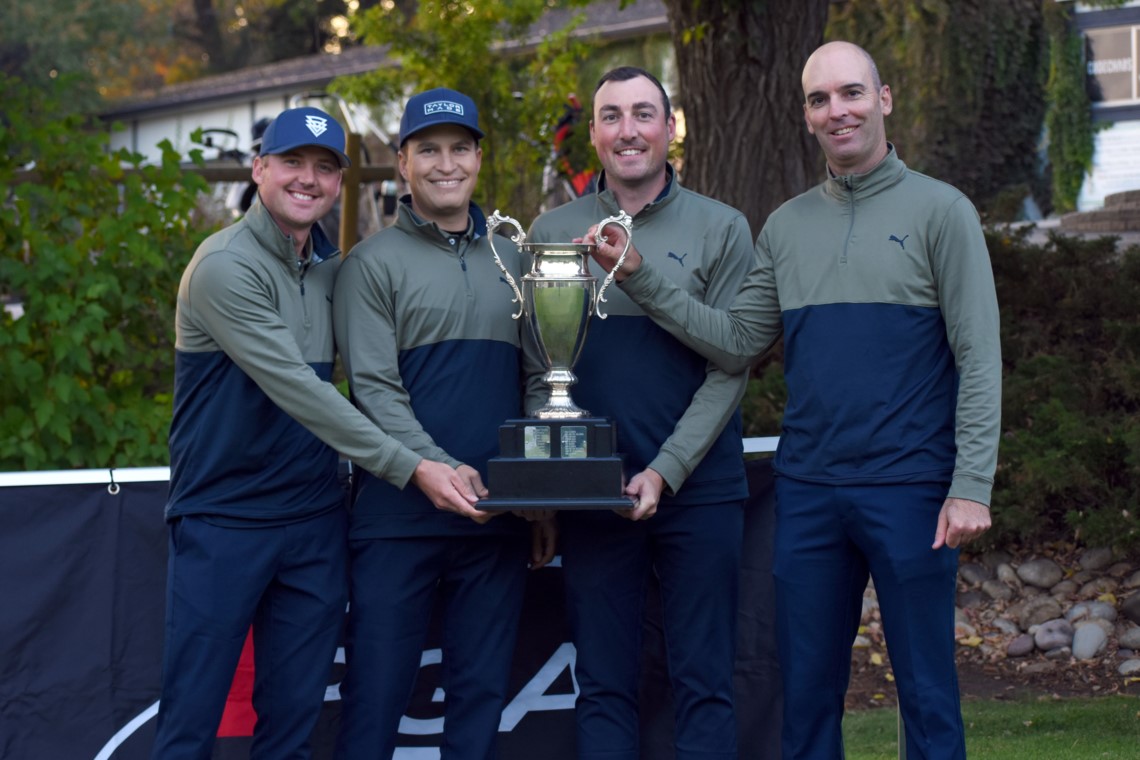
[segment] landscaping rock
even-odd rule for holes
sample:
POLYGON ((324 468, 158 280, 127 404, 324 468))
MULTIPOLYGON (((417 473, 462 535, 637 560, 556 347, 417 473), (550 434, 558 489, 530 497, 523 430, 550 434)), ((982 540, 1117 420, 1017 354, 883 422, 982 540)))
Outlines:
POLYGON ((1103 653, 1107 647, 1108 637, 1103 628, 1094 621, 1089 621, 1077 627, 1072 640, 1072 655, 1079 660, 1089 660, 1103 653))
POLYGON ((1022 657, 1027 655, 1034 651, 1036 647, 1034 637, 1027 633, 1016 636, 1008 645, 1006 652, 1008 657, 1022 657))
POLYGON ((1140 626, 1136 626, 1127 629, 1119 636, 1118 640, 1119 646, 1134 650, 1140 650, 1140 626))
POLYGON ((1052 560, 1047 558, 1036 558, 1028 561, 1020 565, 1016 570, 1018 576, 1021 580, 1038 588, 1048 589, 1063 579, 1065 573, 1060 566, 1052 560))
POLYGON ((960 566, 958 572, 960 579, 973 586, 978 585, 994 577, 993 571, 981 564, 973 563, 967 563, 960 566))
POLYGON ((1121 611, 1125 617, 1135 623, 1140 623, 1140 593, 1135 593, 1121 601, 1121 611))
POLYGON ((1049 596, 1041 595, 1028 598, 1022 602, 1017 616, 1013 615, 1014 609, 1012 608, 1007 612, 1018 621, 1024 631, 1031 627, 1062 616, 1063 612, 1061 605, 1057 600, 1049 596))
POLYGON ((1069 599, 1074 597, 1079 589, 1079 585, 1072 580, 1066 579, 1054 585, 1049 591, 1050 595, 1061 600, 1069 599))
POLYGON ((982 592, 991 599, 1007 601, 1014 597, 1014 591, 1011 587, 1004 583, 995 579, 990 579, 982 582, 981 587, 982 592))
POLYGON ((978 608, 985 604, 989 599, 987 595, 981 591, 974 589, 969 589, 958 593, 956 603, 959 608, 966 609, 978 608))
POLYGON ((1100 570, 1110 565, 1113 558, 1113 554, 1111 549, 1107 547, 1096 547, 1088 549, 1080 555, 1079 562, 1081 569, 1088 570, 1100 570))
POLYGON ((1126 661, 1120 665, 1116 672, 1123 676, 1131 676, 1140 673, 1140 659, 1132 659, 1126 661))
POLYGON ((1038 626, 1033 633, 1036 647, 1041 650, 1049 652, 1058 648, 1069 646, 1073 641, 1075 631, 1072 624, 1062 618, 1047 620, 1038 626))

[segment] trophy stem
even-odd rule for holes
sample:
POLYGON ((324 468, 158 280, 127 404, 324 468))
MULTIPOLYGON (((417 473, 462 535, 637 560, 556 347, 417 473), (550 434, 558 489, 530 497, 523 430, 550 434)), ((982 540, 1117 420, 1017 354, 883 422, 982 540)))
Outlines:
POLYGON ((568 368, 557 368, 549 371, 544 375, 543 381, 551 391, 545 404, 533 412, 533 417, 541 419, 576 419, 590 416, 589 412, 577 406, 572 399, 569 392, 569 387, 577 382, 576 376, 568 368))

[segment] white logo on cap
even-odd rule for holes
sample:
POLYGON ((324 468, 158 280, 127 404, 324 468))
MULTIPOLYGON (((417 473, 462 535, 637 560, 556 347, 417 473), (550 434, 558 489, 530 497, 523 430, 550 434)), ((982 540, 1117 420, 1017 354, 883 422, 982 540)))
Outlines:
POLYGON ((424 104, 424 112, 425 116, 443 112, 449 112, 460 116, 464 116, 464 108, 462 104, 451 101, 437 101, 424 104))
POLYGON ((318 137, 326 131, 328 127, 328 119, 312 115, 305 115, 305 125, 315 137, 318 137))

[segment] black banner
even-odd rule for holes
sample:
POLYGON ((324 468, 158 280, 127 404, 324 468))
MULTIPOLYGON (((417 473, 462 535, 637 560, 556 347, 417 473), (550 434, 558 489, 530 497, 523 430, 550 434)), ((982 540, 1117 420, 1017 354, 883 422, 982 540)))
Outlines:
MULTIPOLYGON (((162 515, 167 483, 124 483, 114 495, 104 485, 18 486, 0 489, 0 758, 14 759, 65 758, 104 760, 144 760, 149 757, 159 694, 167 541, 162 515)), ((520 639, 512 675, 511 697, 500 722, 500 756, 505 760, 573 760, 574 650, 565 629, 560 567, 530 573, 520 639)), ((772 620, 771 548, 774 523, 770 468, 764 460, 749 463, 751 498, 746 519, 737 675, 741 760, 778 759, 781 702, 772 620)), ((643 690, 643 757, 649 760, 672 760, 672 711, 661 649, 659 599, 652 597, 648 606, 643 690)), ((433 631, 410 708, 401 725, 401 741, 394 760, 438 760, 443 706, 437 701, 439 652, 433 631)), ((221 760, 246 760, 254 718, 249 702, 253 666, 242 658, 213 756, 221 760)), ((345 666, 339 650, 314 741, 315 758, 330 758, 339 718, 339 684, 345 666)))

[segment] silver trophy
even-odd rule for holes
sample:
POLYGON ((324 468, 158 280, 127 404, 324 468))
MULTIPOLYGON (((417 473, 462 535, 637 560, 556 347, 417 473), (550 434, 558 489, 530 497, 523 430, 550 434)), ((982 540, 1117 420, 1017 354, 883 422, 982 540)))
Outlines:
POLYGON ((499 428, 500 455, 489 460, 487 466, 490 497, 479 502, 480 510, 572 509, 630 509, 632 500, 624 494, 624 459, 617 451, 616 427, 608 418, 594 417, 576 405, 570 395, 570 388, 577 380, 572 370, 580 355, 591 318, 607 319, 601 307, 606 301, 604 295, 630 247, 632 220, 624 211, 598 222, 594 243, 525 243, 525 234, 518 222, 495 211, 487 220, 492 252, 519 305, 515 320, 525 316, 528 329, 542 355, 546 370, 542 380, 549 391, 544 403, 527 418, 508 420, 499 428), (589 268, 589 256, 611 223, 624 228, 627 242, 615 268, 604 279, 600 288, 589 268), (522 277, 521 290, 494 247, 493 233, 504 224, 510 224, 519 232, 509 238, 533 260, 530 271, 522 277))
POLYGON ((571 419, 588 417, 590 413, 575 405, 568 390, 577 380, 572 370, 580 355, 592 314, 601 319, 607 318, 601 307, 606 301, 604 294, 630 247, 632 218, 623 211, 599 222, 594 243, 526 243, 524 230, 514 218, 501 215, 497 209, 487 220, 488 235, 496 262, 517 297, 511 302, 520 304, 516 319, 525 315, 528 328, 542 354, 547 371, 542 380, 549 389, 547 401, 531 415, 540 419, 571 419), (617 224, 626 231, 626 243, 616 266, 605 277, 600 288, 588 265, 591 252, 596 244, 604 241, 604 228, 610 224, 617 224), (524 275, 521 292, 493 246, 493 233, 505 223, 514 226, 518 232, 510 238, 522 252, 532 257, 531 271, 524 275))

